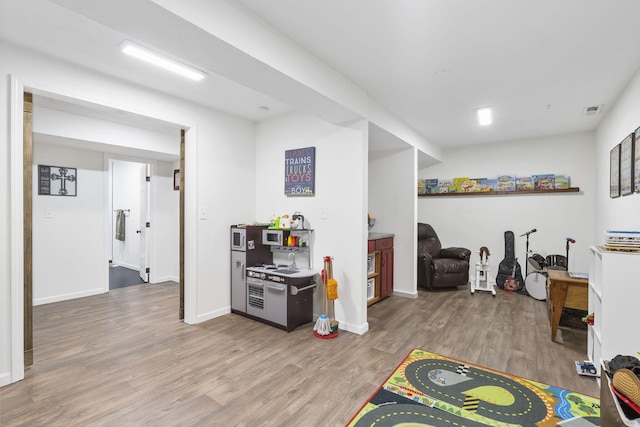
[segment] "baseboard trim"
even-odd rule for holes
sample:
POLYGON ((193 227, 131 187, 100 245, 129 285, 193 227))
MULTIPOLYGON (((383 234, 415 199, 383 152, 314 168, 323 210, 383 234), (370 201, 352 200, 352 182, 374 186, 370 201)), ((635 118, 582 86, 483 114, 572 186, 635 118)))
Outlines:
POLYGON ((163 276, 165 277, 161 277, 150 279, 149 283, 153 284, 157 284, 167 282, 174 282, 179 283, 179 278, 176 276, 163 276))
MULTIPOLYGON (((231 313, 231 308, 232 307, 228 306, 227 307, 217 310, 202 314, 196 316, 196 321, 192 324, 196 324, 199 323, 219 317, 227 314, 231 313)), ((185 323, 189 323, 186 320, 185 321, 185 323)))
POLYGON ((122 267, 137 271, 140 271, 140 267, 138 265, 134 265, 114 260, 112 264, 117 267, 122 267))
MULTIPOLYGON (((369 331, 369 326, 368 321, 361 325, 355 325, 341 321, 339 321, 339 330, 354 333, 360 335, 362 335, 369 331)), ((314 325, 319 316, 314 314, 313 320, 314 325)))
POLYGON ((0 375, 0 387, 2 387, 11 383, 11 377, 10 373, 6 372, 1 374, 0 375))
POLYGON ((354 325, 349 323, 341 322, 339 324, 339 330, 350 332, 355 334, 362 335, 369 331, 369 326, 368 322, 363 323, 365 324, 359 325, 354 325))
POLYGON ((397 290, 394 290, 393 293, 394 296, 398 296, 401 297, 414 299, 418 298, 419 295, 417 291, 409 292, 397 290))
POLYGON ((101 288, 96 288, 80 292, 65 294, 58 295, 42 298, 34 299, 33 304, 34 306, 46 304, 74 299, 90 296, 102 294, 108 292, 101 288))

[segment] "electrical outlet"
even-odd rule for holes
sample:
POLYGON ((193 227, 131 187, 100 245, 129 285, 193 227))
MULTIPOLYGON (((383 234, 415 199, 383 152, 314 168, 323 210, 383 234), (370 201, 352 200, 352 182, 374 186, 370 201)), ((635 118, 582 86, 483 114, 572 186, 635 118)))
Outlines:
POLYGON ((45 218, 54 218, 55 215, 54 212, 53 208, 46 208, 45 211, 45 218))
POLYGON ((321 219, 328 219, 328 209, 327 207, 323 207, 321 210, 321 216, 320 214, 321 219))

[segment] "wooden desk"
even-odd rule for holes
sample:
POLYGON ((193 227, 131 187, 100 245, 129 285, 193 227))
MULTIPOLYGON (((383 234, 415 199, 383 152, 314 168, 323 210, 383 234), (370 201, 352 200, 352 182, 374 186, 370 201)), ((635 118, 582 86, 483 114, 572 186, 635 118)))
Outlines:
POLYGON ((588 279, 575 279, 570 277, 568 272, 559 270, 548 270, 549 293, 551 301, 551 340, 555 342, 555 339, 562 312, 564 307, 582 310, 588 310, 588 279))

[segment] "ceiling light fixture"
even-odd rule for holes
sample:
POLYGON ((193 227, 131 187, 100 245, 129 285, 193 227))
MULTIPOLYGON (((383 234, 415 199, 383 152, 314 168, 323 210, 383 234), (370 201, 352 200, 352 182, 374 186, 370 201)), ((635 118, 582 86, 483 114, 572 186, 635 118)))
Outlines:
POLYGON ((126 40, 120 44, 122 52, 128 55, 177 74, 195 81, 202 80, 205 76, 205 74, 194 68, 186 65, 138 45, 128 40, 126 40))
POLYGON ((492 122, 492 108, 490 107, 482 107, 484 108, 480 108, 476 109, 476 111, 478 122, 480 126, 487 126, 491 124, 492 122))

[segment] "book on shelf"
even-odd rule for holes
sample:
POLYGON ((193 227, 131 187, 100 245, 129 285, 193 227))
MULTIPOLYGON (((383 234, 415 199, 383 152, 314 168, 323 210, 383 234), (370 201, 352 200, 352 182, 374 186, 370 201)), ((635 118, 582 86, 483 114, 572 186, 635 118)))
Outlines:
POLYGON ((535 184, 533 178, 530 176, 526 177, 517 177, 516 180, 516 190, 519 191, 529 191, 534 189, 535 184))
POLYGON ((497 191, 514 191, 516 187, 516 179, 515 175, 502 175, 497 177, 497 191))
POLYGON ((569 176, 563 175, 555 175, 554 184, 554 188, 557 189, 566 189, 570 188, 570 180, 569 176))
POLYGON ((454 192, 463 192, 462 188, 462 184, 470 179, 469 177, 456 177, 458 178, 453 178, 453 184, 454 192))
POLYGON ((451 179, 443 179, 439 181, 438 188, 438 193, 446 193, 453 192, 454 190, 453 180, 451 179))
POLYGON ((536 190, 549 190, 555 188, 555 174, 541 174, 539 175, 533 175, 532 177, 534 180, 536 190))

